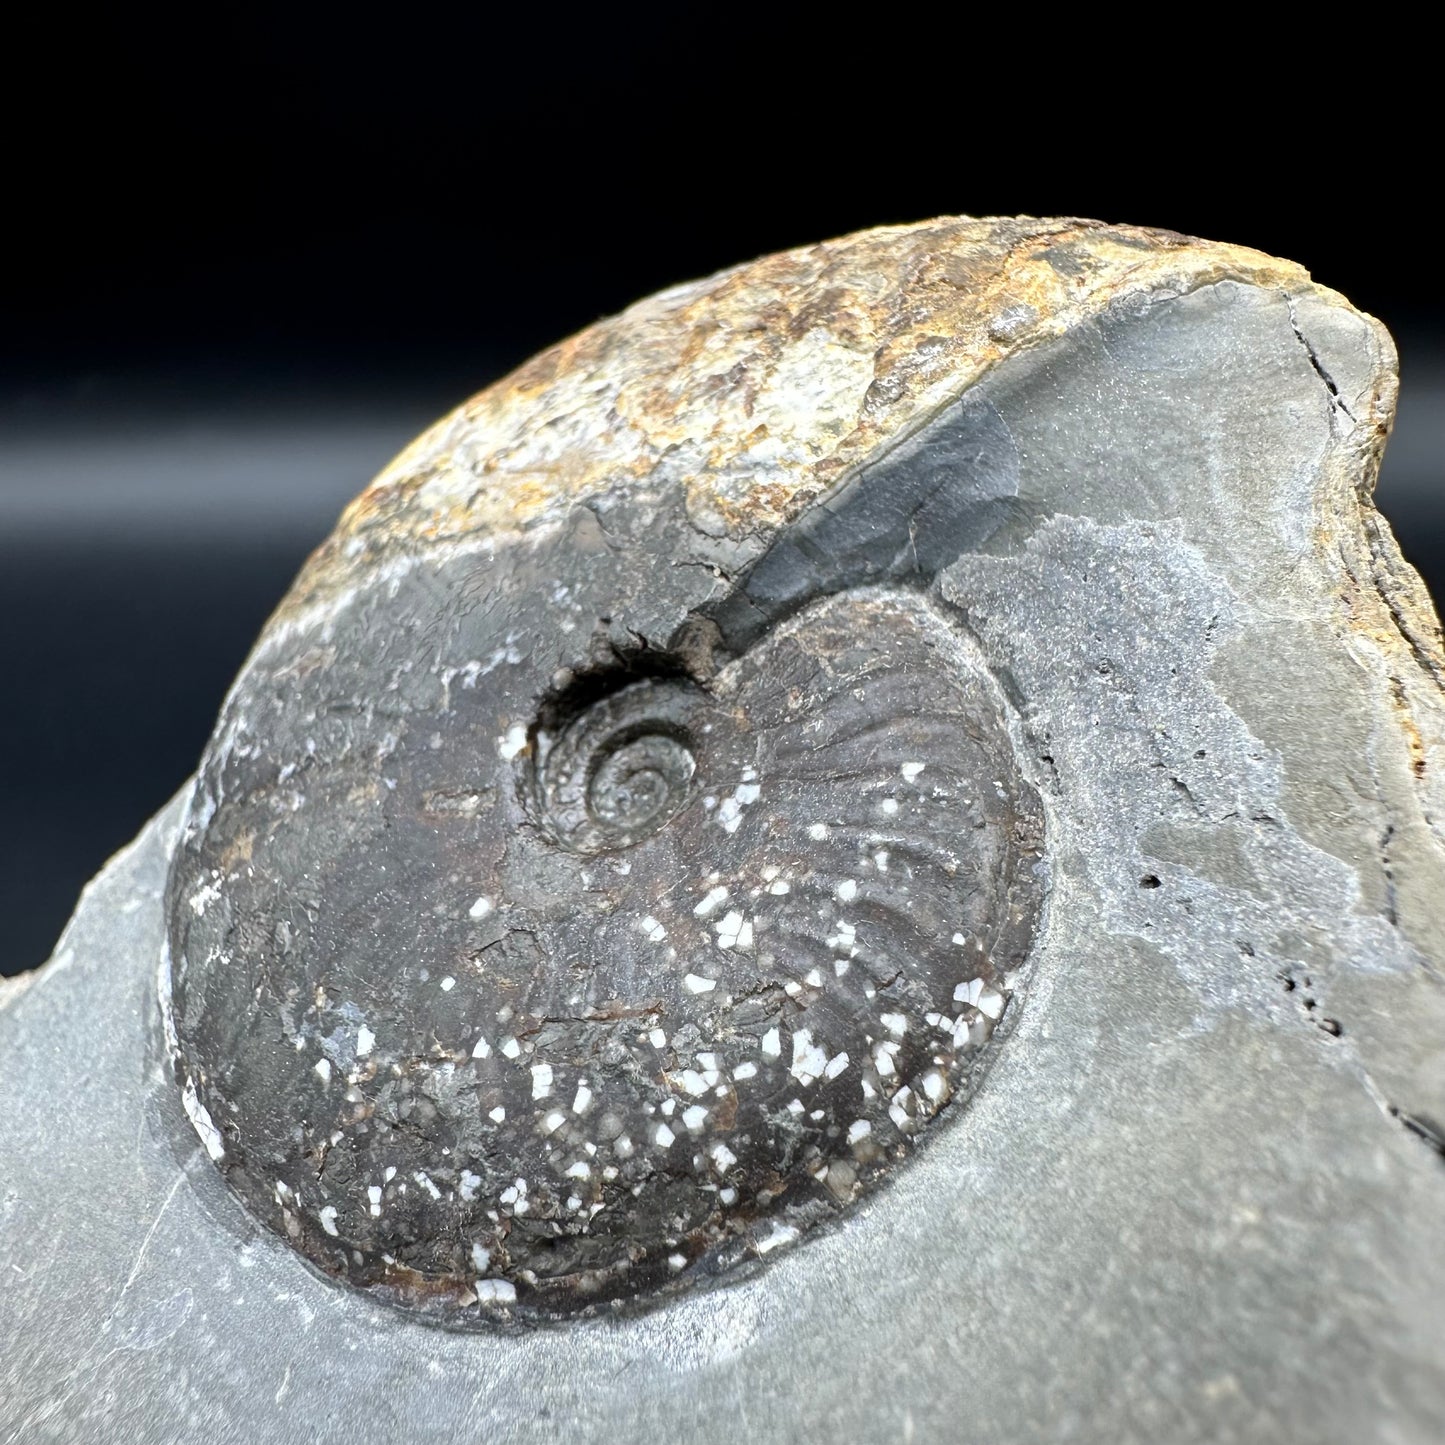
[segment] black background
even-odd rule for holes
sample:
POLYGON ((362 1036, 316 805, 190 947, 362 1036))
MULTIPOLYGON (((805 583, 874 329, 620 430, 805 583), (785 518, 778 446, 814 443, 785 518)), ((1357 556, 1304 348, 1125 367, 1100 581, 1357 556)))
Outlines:
POLYGON ((1403 412, 1380 495, 1406 550, 1441 592, 1445 531, 1437 472, 1445 375, 1440 290, 1418 245, 1422 185, 1395 139, 1382 86, 1399 59, 1376 39, 1357 54, 1303 55, 1299 36, 1252 19, 1248 37, 1093 35, 1087 23, 992 11, 986 35, 915 10, 860 15, 777 6, 765 11, 597 10, 578 14, 418 9, 368 19, 359 9, 241 10, 172 16, 50 14, 8 39, 0 372, 0 971, 43 960, 85 880, 181 783, 194 765, 226 687, 266 614, 341 505, 421 425, 538 348, 651 291, 761 253, 870 225, 947 213, 1092 215, 1235 241, 1294 258, 1392 327, 1404 361, 1403 412))

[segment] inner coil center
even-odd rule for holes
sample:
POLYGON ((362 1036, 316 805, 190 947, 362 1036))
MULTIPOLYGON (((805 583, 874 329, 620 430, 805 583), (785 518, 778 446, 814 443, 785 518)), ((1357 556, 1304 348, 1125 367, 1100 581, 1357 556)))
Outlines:
POLYGON ((554 734, 540 731, 536 742, 535 801, 550 834, 571 851, 592 853, 626 849, 661 830, 692 799, 698 767, 695 725, 707 699, 694 685, 676 680, 643 679, 595 700, 554 734))

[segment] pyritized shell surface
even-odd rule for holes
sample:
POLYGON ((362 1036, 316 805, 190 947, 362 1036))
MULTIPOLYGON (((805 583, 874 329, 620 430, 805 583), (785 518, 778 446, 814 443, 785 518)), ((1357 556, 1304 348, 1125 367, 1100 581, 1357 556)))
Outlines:
POLYGON ((193 1110, 243 1201, 324 1270, 454 1316, 496 1302, 555 1317, 708 1275, 786 1243, 881 1180, 970 1080, 1025 963, 1040 901, 1038 799, 1018 775, 998 693, 949 624, 917 596, 867 590, 816 602, 705 681, 632 667, 586 678, 541 703, 528 728, 524 660, 431 670, 360 717, 354 704, 379 661, 361 633, 277 670, 271 695, 238 696, 201 780, 197 810, 173 878, 174 1023, 193 1110))

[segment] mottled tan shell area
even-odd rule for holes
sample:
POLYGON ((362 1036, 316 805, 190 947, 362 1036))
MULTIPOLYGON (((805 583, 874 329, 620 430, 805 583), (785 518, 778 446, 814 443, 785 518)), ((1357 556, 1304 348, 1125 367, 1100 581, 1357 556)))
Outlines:
POLYGON ((553 346, 468 401, 419 437, 355 501, 297 583, 292 603, 312 602, 346 581, 363 549, 524 527, 596 491, 665 473, 687 489, 693 519, 705 531, 739 537, 785 523, 888 439, 924 420, 1002 359, 1028 346, 1059 336, 1128 292, 1189 290, 1225 277, 1298 292, 1316 290, 1301 267, 1245 248, 1190 239, 1171 232, 1072 220, 946 218, 908 226, 885 227, 770 256, 658 294, 553 346))

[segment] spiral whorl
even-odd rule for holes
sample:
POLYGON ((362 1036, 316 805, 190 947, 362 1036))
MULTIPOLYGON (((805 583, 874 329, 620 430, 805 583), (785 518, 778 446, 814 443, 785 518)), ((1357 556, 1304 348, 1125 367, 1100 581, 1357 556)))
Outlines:
POLYGON ((568 849, 585 854, 629 848, 659 830, 685 806, 693 794, 697 766, 692 728, 704 702, 696 687, 676 680, 644 679, 601 697, 574 715, 555 735, 538 734, 534 795, 551 836, 568 849))

